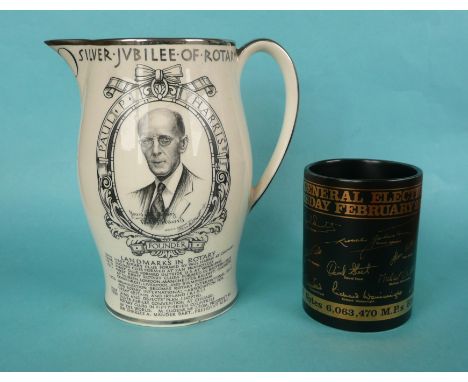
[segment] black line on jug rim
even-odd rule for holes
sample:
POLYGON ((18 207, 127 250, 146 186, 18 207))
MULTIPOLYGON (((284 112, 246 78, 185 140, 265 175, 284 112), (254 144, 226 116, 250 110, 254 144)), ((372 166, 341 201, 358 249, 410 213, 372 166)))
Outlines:
POLYGON ((66 45, 92 45, 96 46, 119 45, 152 45, 175 44, 191 44, 214 45, 218 45, 235 46, 235 42, 233 40, 210 38, 152 38, 116 38, 94 39, 55 39, 43 41, 49 46, 66 45))

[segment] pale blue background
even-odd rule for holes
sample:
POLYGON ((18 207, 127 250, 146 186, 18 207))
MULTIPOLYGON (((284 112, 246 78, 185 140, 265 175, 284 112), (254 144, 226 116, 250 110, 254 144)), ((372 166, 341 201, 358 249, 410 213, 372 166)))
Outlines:
MULTIPOLYGON (((468 255, 467 236, 468 140, 468 12, 38 12, 18 13, 0 12, 0 195, 1 205, 0 250, 0 370, 22 370, 297 371, 342 370, 468 370, 468 255), (114 318, 104 309, 101 267, 80 202, 76 172, 77 141, 80 112, 78 93, 72 74, 58 56, 41 42, 49 38, 143 37, 218 37, 236 40, 239 46, 259 36, 275 39, 287 49, 296 63, 301 85, 301 104, 296 131, 286 158, 268 192, 248 217, 240 250, 238 274, 240 293, 238 302, 228 313, 199 325, 174 329, 155 329, 129 325, 114 318), (320 325, 303 313, 301 305, 302 213, 302 170, 308 162, 334 157, 365 157, 405 161, 422 167, 425 176, 413 318, 402 327, 388 332, 369 334, 350 333, 320 325)), ((248 64, 241 84, 249 123, 257 178, 267 162, 280 128, 284 90, 278 69, 269 57, 258 55, 248 64)))

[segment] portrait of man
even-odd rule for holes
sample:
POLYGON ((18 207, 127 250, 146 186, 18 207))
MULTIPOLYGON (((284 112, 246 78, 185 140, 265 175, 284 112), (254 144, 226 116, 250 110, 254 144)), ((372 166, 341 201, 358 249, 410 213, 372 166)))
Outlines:
POLYGON ((146 161, 148 168, 154 177, 154 181, 146 186, 131 193, 133 198, 137 201, 142 224, 152 227, 156 225, 175 223, 184 223, 197 216, 201 209, 200 202, 197 203, 197 188, 202 179, 190 171, 181 161, 181 155, 186 151, 189 141, 182 116, 177 112, 163 108, 150 110, 137 121, 137 129, 139 144, 146 161))

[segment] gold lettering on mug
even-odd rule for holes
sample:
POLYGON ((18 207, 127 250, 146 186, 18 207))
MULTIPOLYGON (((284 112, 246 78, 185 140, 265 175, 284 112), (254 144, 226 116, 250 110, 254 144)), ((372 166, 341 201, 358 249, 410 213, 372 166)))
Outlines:
POLYGON ((413 214, 419 211, 421 199, 421 184, 405 188, 385 190, 360 190, 342 189, 322 186, 309 181, 304 181, 304 204, 315 211, 337 216, 341 216, 357 218, 386 218, 399 217, 413 214))

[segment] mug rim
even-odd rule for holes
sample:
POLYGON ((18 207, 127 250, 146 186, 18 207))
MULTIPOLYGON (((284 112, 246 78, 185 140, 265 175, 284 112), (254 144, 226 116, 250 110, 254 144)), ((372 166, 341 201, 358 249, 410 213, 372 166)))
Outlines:
POLYGON ((419 167, 406 163, 395 161, 376 159, 352 158, 335 158, 333 159, 328 159, 315 162, 308 164, 305 168, 305 177, 310 176, 325 180, 350 183, 361 184, 381 182, 386 184, 404 182, 415 180, 422 178, 423 172, 419 167), (361 163, 371 163, 379 165, 387 165, 396 166, 407 169, 413 170, 415 174, 401 177, 371 178, 351 178, 330 176, 317 173, 312 168, 323 164, 336 163, 352 163, 350 162, 361 163))
POLYGON ((161 38, 143 37, 141 38, 114 38, 92 39, 55 39, 43 41, 49 46, 66 45, 90 45, 94 46, 111 45, 142 45, 175 44, 191 44, 214 45, 236 46, 235 41, 226 39, 210 38, 161 38))

